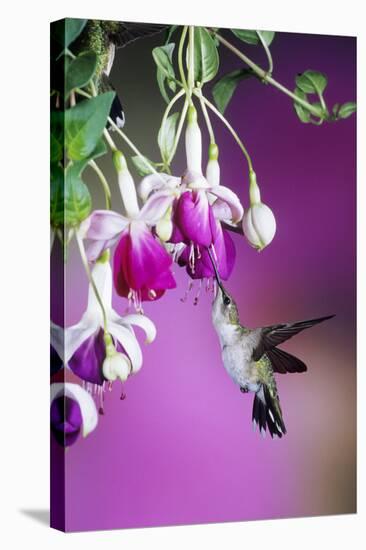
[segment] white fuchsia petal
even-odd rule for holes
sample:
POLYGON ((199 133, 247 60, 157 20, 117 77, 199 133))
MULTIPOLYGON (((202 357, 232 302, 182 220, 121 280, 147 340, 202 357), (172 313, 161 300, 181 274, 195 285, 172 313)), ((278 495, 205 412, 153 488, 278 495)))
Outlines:
POLYGON ((145 203, 141 210, 139 214, 138 219, 143 221, 149 225, 154 225, 162 218, 163 218, 167 211, 170 207, 175 199, 175 195, 168 191, 158 191, 150 196, 145 203))
POLYGON ((123 324, 139 326, 146 334, 146 343, 152 343, 156 337, 156 333, 157 333, 155 325, 148 317, 142 314, 129 314, 120 319, 123 324))
POLYGON ((220 167, 218 161, 219 160, 211 159, 208 162, 206 169, 206 178, 208 182, 212 187, 216 186, 220 184, 220 167))
POLYGON ((138 188, 138 193, 142 200, 145 201, 152 191, 158 191, 162 189, 167 190, 167 189, 172 190, 180 186, 180 178, 172 176, 168 174, 162 173, 156 174, 154 173, 144 177, 141 181, 138 188))
POLYGON ((236 194, 230 189, 222 185, 218 185, 210 189, 210 192, 223 201, 228 205, 231 211, 231 218, 233 223, 237 223, 242 219, 244 211, 240 201, 236 194))
POLYGON ((127 328, 125 325, 120 322, 110 320, 108 325, 108 329, 111 335, 119 342, 126 352, 131 362, 132 366, 132 371, 137 372, 141 368, 143 360, 141 350, 139 344, 133 331, 131 328, 127 328))
POLYGON ((188 122, 186 129, 185 138, 186 155, 187 161, 187 166, 188 170, 195 172, 202 173, 202 143, 201 132, 198 124, 195 120, 195 122, 188 122))
POLYGON ((125 208, 126 214, 129 219, 133 219, 137 217, 139 212, 139 207, 137 199, 137 195, 135 186, 134 181, 127 167, 124 167, 118 174, 118 181, 123 203, 125 208))
POLYGON ((85 220, 84 220, 80 226, 81 237, 83 238, 95 240, 107 240, 115 238, 117 236, 125 229, 129 222, 127 218, 113 211, 105 210, 96 210, 85 220))

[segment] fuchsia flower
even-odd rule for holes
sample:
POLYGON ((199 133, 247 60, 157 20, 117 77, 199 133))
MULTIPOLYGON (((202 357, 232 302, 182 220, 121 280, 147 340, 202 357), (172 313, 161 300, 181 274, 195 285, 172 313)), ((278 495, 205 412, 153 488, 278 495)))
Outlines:
POLYGON ((118 172, 119 184, 126 215, 122 215, 112 211, 100 210, 94 211, 88 219, 83 222, 82 229, 83 236, 90 242, 87 252, 89 261, 95 261, 103 251, 118 242, 114 256, 114 284, 119 295, 133 299, 136 309, 141 309, 140 303, 144 300, 154 300, 162 296, 167 289, 175 288, 176 284, 170 269, 172 264, 172 258, 159 240, 153 235, 152 230, 166 215, 171 207, 174 197, 170 192, 161 191, 150 197, 140 210, 138 203, 134 183, 123 155, 118 150, 114 155, 114 161, 118 172))
POLYGON ((153 174, 146 177, 141 182, 139 191, 142 199, 151 198, 163 192, 168 193, 174 198, 172 218, 173 224, 170 242, 175 244, 182 243, 186 245, 179 257, 178 264, 187 266, 187 271, 192 278, 212 277, 214 273, 212 265, 207 252, 207 248, 211 247, 218 266, 219 273, 223 279, 227 279, 232 271, 235 259, 235 250, 233 242, 228 233, 222 230, 221 221, 233 224, 238 223, 243 217, 243 208, 236 194, 228 188, 220 184, 220 170, 218 162, 218 147, 214 144, 210 145, 206 177, 202 173, 201 161, 202 157, 202 143, 201 134, 197 121, 197 115, 194 107, 189 107, 188 120, 185 138, 186 142, 187 168, 182 178, 178 178, 165 174, 153 174))
POLYGON ((98 419, 98 415, 94 401, 90 394, 79 385, 71 383, 53 383, 51 386, 51 408, 50 413, 51 427, 51 431, 57 442, 61 445, 67 447, 75 443, 81 433, 85 437, 97 427, 98 419))
POLYGON ((89 286, 88 304, 86 310, 78 323, 64 329, 52 323, 51 328, 51 342, 52 346, 65 365, 73 371, 80 379, 93 384, 102 385, 105 380, 113 381, 119 378, 123 383, 129 375, 137 372, 142 367, 142 353, 133 329, 131 325, 136 325, 145 331, 148 343, 154 341, 156 334, 156 329, 151 320, 142 314, 132 314, 121 316, 112 308, 112 273, 108 259, 103 258, 97 261, 92 271, 92 276, 100 297, 103 303, 106 317, 106 327, 100 305, 96 298, 93 288, 89 286))

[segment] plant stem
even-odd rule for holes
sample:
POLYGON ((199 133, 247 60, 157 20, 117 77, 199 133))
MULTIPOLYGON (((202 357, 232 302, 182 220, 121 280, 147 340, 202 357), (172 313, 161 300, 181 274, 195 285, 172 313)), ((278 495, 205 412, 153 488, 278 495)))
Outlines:
POLYGON ((102 171, 99 166, 98 166, 94 160, 90 160, 88 164, 95 172, 98 176, 103 188, 105 196, 106 208, 108 210, 110 210, 111 206, 111 194, 109 186, 107 181, 102 171))
POLYGON ((196 91, 193 93, 199 98, 201 97, 203 102, 216 114, 225 125, 231 133, 242 151, 247 161, 250 172, 253 171, 253 167, 251 159, 249 154, 247 150, 236 132, 230 124, 226 119, 214 105, 204 97, 202 93, 200 94, 196 91))
POLYGON ((189 26, 189 48, 188 52, 189 56, 188 79, 189 97, 190 105, 192 105, 192 91, 194 87, 194 26, 189 26))
POLYGON ((210 143, 216 143, 214 133, 212 126, 206 106, 203 100, 202 92, 200 88, 199 88, 198 92, 198 96, 200 101, 201 109, 205 119, 206 124, 210 138, 210 143))
POLYGON ((113 152, 117 151, 117 147, 114 142, 107 129, 106 127, 103 131, 103 134, 106 140, 112 151, 113 152))
POLYGON ((181 89, 172 99, 168 105, 163 115, 162 121, 160 127, 161 128, 163 128, 164 125, 173 106, 179 98, 183 96, 185 94, 185 90, 183 89, 181 89))
POLYGON ((101 309, 103 318, 104 328, 105 332, 108 332, 107 319, 105 308, 96 285, 93 278, 88 262, 83 241, 78 231, 76 231, 76 238, 78 245, 82 262, 87 276, 90 284, 91 284, 93 291, 101 309))
POLYGON ((290 97, 296 102, 301 105, 319 119, 319 111, 308 102, 300 98, 273 78, 244 54, 233 45, 220 35, 214 32, 216 38, 226 47, 236 55, 243 61, 265 82, 270 84, 282 92, 290 97))
POLYGON ((182 110, 175 137, 173 146, 172 151, 167 161, 167 164, 170 165, 175 154, 179 141, 186 116, 188 108, 188 100, 186 99, 182 110))
POLYGON ((92 96, 90 94, 79 88, 77 88, 76 87, 75 92, 82 96, 87 98, 91 98, 92 96))
POLYGON ((257 34, 264 49, 267 57, 269 66, 268 68, 267 75, 271 75, 273 71, 273 61, 271 53, 269 48, 261 32, 261 31, 256 30, 257 34))
POLYGON ((184 26, 181 36, 179 44, 178 53, 178 64, 180 76, 182 81, 183 87, 185 90, 187 94, 188 91, 188 87, 187 82, 184 71, 183 62, 183 48, 185 39, 187 34, 188 28, 187 26, 184 26))
POLYGON ((126 135, 114 122, 109 116, 108 120, 111 125, 127 144, 135 153, 138 157, 139 156, 144 163, 154 174, 158 176, 165 182, 164 178, 157 172, 155 168, 142 154, 133 143, 126 135))

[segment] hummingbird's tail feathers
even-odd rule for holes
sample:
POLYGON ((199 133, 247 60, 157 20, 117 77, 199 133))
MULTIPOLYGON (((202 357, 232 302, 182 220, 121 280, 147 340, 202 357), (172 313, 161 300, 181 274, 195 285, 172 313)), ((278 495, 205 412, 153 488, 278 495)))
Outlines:
MULTIPOLYGON (((109 115, 118 128, 123 128, 125 121, 125 116, 122 105, 121 101, 115 89, 107 72, 103 72, 100 78, 99 85, 99 91, 102 92, 111 91, 115 91, 115 95, 112 103, 109 115)), ((107 130, 115 130, 110 124, 107 130)))
POLYGON ((272 439, 275 435, 280 438, 286 433, 286 428, 283 421, 281 411, 279 405, 278 398, 272 397, 267 387, 263 384, 255 395, 253 405, 252 419, 254 429, 257 424, 261 435, 265 436, 267 427, 272 439))
POLYGON ((290 373, 301 373, 307 371, 307 367, 305 363, 298 358, 281 349, 277 348, 272 349, 265 353, 269 357, 274 372, 283 374, 290 373))
POLYGON ((264 353, 274 348, 300 332, 324 321, 333 318, 335 315, 329 315, 324 317, 292 323, 285 323, 264 327, 259 329, 259 338, 257 346, 253 351, 253 360, 258 361, 264 353))
POLYGON ((125 117, 122 105, 120 100, 117 94, 116 94, 112 103, 109 116, 114 121, 118 128, 123 128, 123 127, 125 123, 125 117))

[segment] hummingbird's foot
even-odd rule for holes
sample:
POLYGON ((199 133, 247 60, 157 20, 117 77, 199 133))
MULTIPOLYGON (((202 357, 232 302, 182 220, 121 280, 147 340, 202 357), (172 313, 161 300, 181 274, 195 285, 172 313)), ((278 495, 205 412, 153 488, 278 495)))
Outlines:
POLYGON ((249 391, 250 390, 246 387, 240 387, 240 391, 243 393, 248 393, 249 391))

